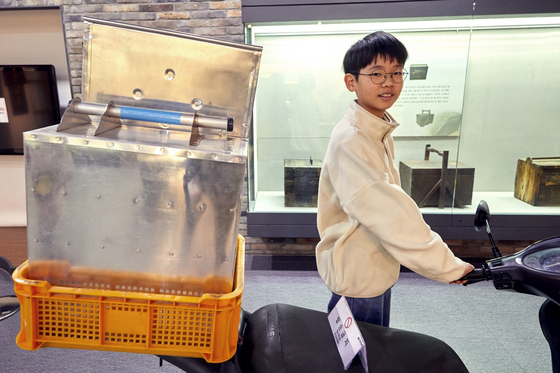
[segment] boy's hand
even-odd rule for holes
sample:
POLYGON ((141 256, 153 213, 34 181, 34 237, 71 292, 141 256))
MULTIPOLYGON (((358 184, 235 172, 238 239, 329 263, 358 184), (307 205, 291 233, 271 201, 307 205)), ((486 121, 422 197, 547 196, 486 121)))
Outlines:
POLYGON ((474 270, 474 266, 472 264, 468 263, 465 262, 464 265, 465 270, 462 276, 461 275, 461 279, 450 282, 450 284, 462 284, 466 283, 467 279, 463 279, 466 275, 474 270), (462 279, 464 280, 461 280, 462 279))

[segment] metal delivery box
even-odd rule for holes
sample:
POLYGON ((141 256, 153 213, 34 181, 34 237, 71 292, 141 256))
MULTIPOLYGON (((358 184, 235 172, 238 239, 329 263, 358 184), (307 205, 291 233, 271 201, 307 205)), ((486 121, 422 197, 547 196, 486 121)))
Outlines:
POLYGON ((233 291, 237 241, 247 155, 247 142, 261 54, 260 47, 108 21, 85 18, 82 100, 75 98, 60 124, 24 133, 27 199, 29 278, 48 281, 51 285, 158 293, 196 295, 204 293, 224 294, 233 291))

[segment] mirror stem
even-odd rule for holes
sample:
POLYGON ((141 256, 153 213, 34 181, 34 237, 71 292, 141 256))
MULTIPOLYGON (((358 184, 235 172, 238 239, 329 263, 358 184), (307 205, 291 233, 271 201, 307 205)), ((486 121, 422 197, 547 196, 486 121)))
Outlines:
POLYGON ((495 243, 494 239, 493 238, 488 220, 486 220, 486 230, 490 241, 492 246, 492 251, 495 258, 503 257, 502 256, 502 255, 495 243))

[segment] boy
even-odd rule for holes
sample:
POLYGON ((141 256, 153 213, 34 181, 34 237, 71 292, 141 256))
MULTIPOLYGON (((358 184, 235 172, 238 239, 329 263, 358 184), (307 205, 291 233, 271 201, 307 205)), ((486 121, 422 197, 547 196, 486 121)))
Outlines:
POLYGON ((333 295, 328 307, 329 313, 340 297, 345 295, 356 320, 389 326, 390 290, 398 278, 401 264, 423 276, 442 282, 455 282, 473 269, 473 266, 455 257, 437 233, 431 231, 414 201, 401 189, 399 176, 394 159, 394 148, 391 133, 399 124, 386 112, 400 95, 407 72, 403 68, 409 54, 403 44, 392 35, 384 32, 375 32, 354 44, 346 53, 343 64, 345 74, 344 79, 347 89, 356 93, 357 99, 350 103, 347 113, 333 130, 320 176, 318 203, 318 227, 321 239, 316 248, 318 271, 333 295))

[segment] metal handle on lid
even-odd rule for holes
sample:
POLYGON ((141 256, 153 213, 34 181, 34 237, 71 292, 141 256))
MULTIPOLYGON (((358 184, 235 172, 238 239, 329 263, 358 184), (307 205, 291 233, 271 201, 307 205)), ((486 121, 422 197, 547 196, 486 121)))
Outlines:
MULTIPOLYGON (((86 115, 97 115, 106 117, 160 123, 190 126, 194 125, 198 127, 225 130, 229 132, 233 131, 233 118, 229 117, 223 117, 209 116, 197 114, 151 109, 114 105, 112 102, 107 105, 95 103, 90 103, 82 102, 79 98, 75 98, 65 114, 61 122, 57 128, 57 132, 80 125, 92 123, 86 115)), ((105 132, 109 129, 105 128, 103 131, 96 131, 96 135, 105 132)))

